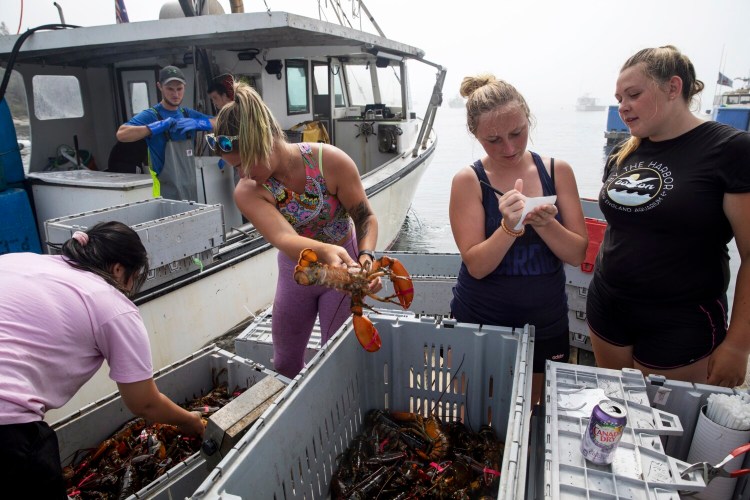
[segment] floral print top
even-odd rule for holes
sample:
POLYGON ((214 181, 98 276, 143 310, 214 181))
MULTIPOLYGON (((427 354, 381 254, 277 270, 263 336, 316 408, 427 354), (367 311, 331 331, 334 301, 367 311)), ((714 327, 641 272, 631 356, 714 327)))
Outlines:
POLYGON ((329 193, 321 170, 322 158, 322 143, 319 149, 319 157, 317 162, 312 153, 312 149, 310 143, 298 143, 305 166, 306 176, 305 190, 303 194, 299 194, 287 188, 274 177, 270 177, 263 185, 274 197, 278 209, 299 235, 313 239, 321 242, 334 244, 339 242, 347 236, 351 228, 352 222, 345 208, 335 196, 329 193))

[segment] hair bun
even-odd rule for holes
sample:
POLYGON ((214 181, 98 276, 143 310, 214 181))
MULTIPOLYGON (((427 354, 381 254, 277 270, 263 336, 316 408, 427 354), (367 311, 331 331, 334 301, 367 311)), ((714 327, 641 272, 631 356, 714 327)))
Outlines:
POLYGON ((473 93, 480 88, 496 80, 495 76, 491 74, 482 74, 475 76, 465 77, 462 82, 460 88, 460 96, 467 98, 473 93))

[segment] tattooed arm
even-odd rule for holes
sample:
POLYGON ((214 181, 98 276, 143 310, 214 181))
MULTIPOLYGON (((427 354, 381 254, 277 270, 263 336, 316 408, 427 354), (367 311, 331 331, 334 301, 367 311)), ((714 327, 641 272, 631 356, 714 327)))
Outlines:
MULTIPOLYGON (((354 222, 359 250, 374 251, 377 243, 378 235, 378 222, 368 200, 357 168, 353 160, 343 151, 332 146, 324 146, 323 168, 324 176, 329 189, 340 201, 344 206, 354 222)), ((363 262, 366 257, 362 256, 359 262, 363 262)))

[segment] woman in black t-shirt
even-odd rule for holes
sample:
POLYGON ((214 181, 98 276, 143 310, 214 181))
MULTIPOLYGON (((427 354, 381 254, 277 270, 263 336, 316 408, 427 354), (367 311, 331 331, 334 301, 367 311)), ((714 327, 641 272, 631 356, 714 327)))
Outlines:
POLYGON ((690 102, 703 88, 689 59, 672 46, 640 50, 623 65, 616 86, 620 115, 632 134, 630 139, 614 150, 607 160, 599 202, 608 225, 588 294, 587 315, 597 365, 607 368, 635 367, 645 373, 662 374, 667 378, 732 387, 745 381, 750 343, 750 220, 746 216, 750 211, 750 134, 712 121, 703 121, 690 111, 690 102), (739 269, 731 323, 727 325, 727 290, 729 279, 727 243, 735 236, 742 262, 739 269))

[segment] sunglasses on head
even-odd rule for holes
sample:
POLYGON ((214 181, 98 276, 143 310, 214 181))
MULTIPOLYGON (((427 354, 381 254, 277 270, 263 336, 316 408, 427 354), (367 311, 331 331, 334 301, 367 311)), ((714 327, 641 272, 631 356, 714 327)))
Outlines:
POLYGON ((233 148, 233 141, 237 140, 240 136, 229 136, 223 135, 207 134, 205 137, 208 145, 212 151, 216 151, 217 146, 223 152, 228 153, 232 152, 233 148))

